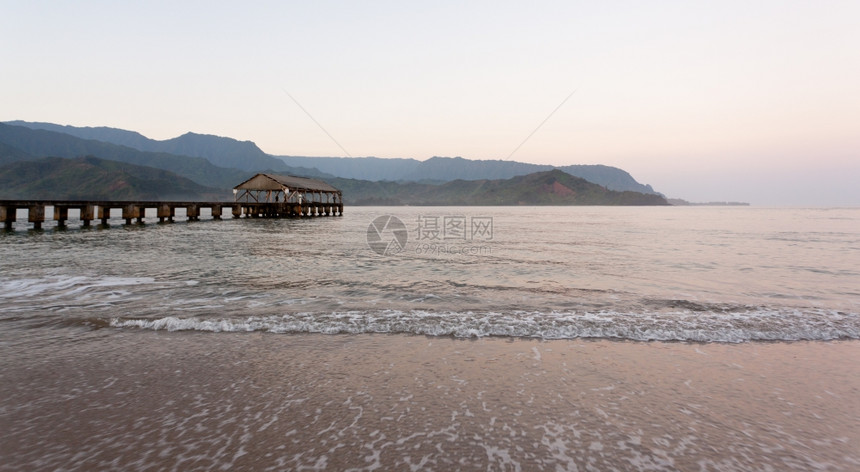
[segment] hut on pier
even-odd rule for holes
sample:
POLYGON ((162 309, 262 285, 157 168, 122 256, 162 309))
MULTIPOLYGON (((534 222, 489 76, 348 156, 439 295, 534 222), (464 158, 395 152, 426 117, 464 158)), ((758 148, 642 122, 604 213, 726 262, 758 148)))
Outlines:
POLYGON ((233 188, 235 202, 253 204, 253 208, 263 208, 273 212, 277 215, 317 215, 342 214, 343 209, 342 192, 336 188, 321 180, 299 177, 260 173, 233 188))

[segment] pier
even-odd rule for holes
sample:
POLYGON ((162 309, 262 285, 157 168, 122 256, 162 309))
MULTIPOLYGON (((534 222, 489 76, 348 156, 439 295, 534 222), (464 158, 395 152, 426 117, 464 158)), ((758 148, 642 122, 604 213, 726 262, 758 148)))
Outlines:
POLYGON ((264 218, 330 216, 342 216, 343 206, 316 202, 304 202, 300 205, 286 203, 228 202, 97 201, 6 200, 0 200, 0 220, 5 230, 11 230, 17 220, 18 210, 27 210, 26 221, 32 224, 34 229, 41 229, 46 220, 47 209, 52 207, 54 220, 59 228, 66 227, 68 220, 79 220, 82 227, 89 227, 95 220, 106 226, 110 218, 120 215, 125 220, 125 224, 142 223, 147 216, 147 210, 156 217, 160 223, 174 222, 177 209, 184 209, 186 221, 196 221, 200 219, 202 210, 207 210, 212 219, 218 220, 222 218, 225 209, 229 208, 232 218, 264 218))
POLYGON ((60 228, 65 227, 71 216, 76 216, 83 227, 88 227, 96 220, 106 226, 110 218, 120 212, 126 224, 143 223, 149 209, 160 223, 174 222, 177 209, 184 209, 185 217, 188 221, 200 220, 201 210, 207 210, 212 219, 218 220, 222 218, 225 209, 229 207, 232 218, 269 218, 335 216, 343 216, 343 203, 341 191, 319 180, 269 174, 258 174, 233 189, 234 201, 199 202, 193 201, 78 201, 56 200, 0 200, 0 220, 5 230, 11 230, 20 210, 27 210, 27 222, 32 223, 34 229, 40 229, 46 220, 47 208, 52 208, 54 220, 60 228))

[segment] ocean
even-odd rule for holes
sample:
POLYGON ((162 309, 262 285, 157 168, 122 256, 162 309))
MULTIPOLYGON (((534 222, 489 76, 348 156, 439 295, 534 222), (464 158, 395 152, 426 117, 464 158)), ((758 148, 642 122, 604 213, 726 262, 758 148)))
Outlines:
POLYGON ((23 213, 13 230, 0 234, 0 470, 858 470, 860 461, 860 209, 721 207, 346 207, 343 216, 294 219, 231 219, 157 224, 153 214, 141 225, 124 226, 118 217, 107 227, 80 228, 73 215, 67 228, 28 229, 23 213))

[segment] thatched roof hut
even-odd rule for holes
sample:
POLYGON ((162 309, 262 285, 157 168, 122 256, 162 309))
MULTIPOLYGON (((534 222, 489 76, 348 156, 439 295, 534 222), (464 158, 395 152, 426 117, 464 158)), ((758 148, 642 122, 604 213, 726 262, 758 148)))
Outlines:
POLYGON ((342 192, 336 188, 323 181, 309 178, 260 173, 233 188, 236 201, 273 202, 296 202, 301 204, 303 202, 342 203, 342 192))

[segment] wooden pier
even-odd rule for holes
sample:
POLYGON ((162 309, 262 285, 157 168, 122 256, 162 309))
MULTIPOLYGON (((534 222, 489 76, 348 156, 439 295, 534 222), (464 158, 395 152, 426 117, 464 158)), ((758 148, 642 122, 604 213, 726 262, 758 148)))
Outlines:
POLYGON ((53 218, 61 228, 66 226, 71 210, 76 210, 83 227, 89 227, 94 220, 100 220, 102 225, 107 225, 113 211, 119 211, 126 224, 143 223, 147 210, 153 210, 161 223, 174 221, 177 209, 184 209, 188 221, 199 220, 202 209, 209 209, 213 219, 221 219, 225 208, 230 208, 232 218, 339 216, 343 216, 343 200, 341 191, 322 181, 308 178, 267 174, 258 174, 233 188, 234 201, 201 202, 185 201, 75 201, 53 200, 0 200, 0 220, 6 230, 12 230, 19 210, 28 210, 27 221, 33 224, 34 229, 40 229, 45 221, 46 207, 53 207, 53 218))
POLYGON ((228 207, 233 218, 269 218, 290 217, 343 216, 343 204, 315 202, 292 203, 288 202, 228 202, 134 201, 62 201, 40 200, 0 200, 0 220, 6 230, 11 230, 17 219, 18 210, 27 210, 27 222, 32 223, 34 229, 40 229, 46 220, 47 208, 52 207, 54 220, 60 228, 65 227, 68 221, 76 216, 83 227, 90 227, 93 221, 99 221, 103 225, 107 225, 110 218, 120 215, 125 220, 125 224, 142 223, 148 210, 155 215, 160 223, 174 222, 177 209, 185 209, 185 218, 189 221, 200 220, 201 210, 209 210, 212 219, 220 220, 228 207), (73 212, 70 219, 70 210, 76 210, 77 216, 73 212))

